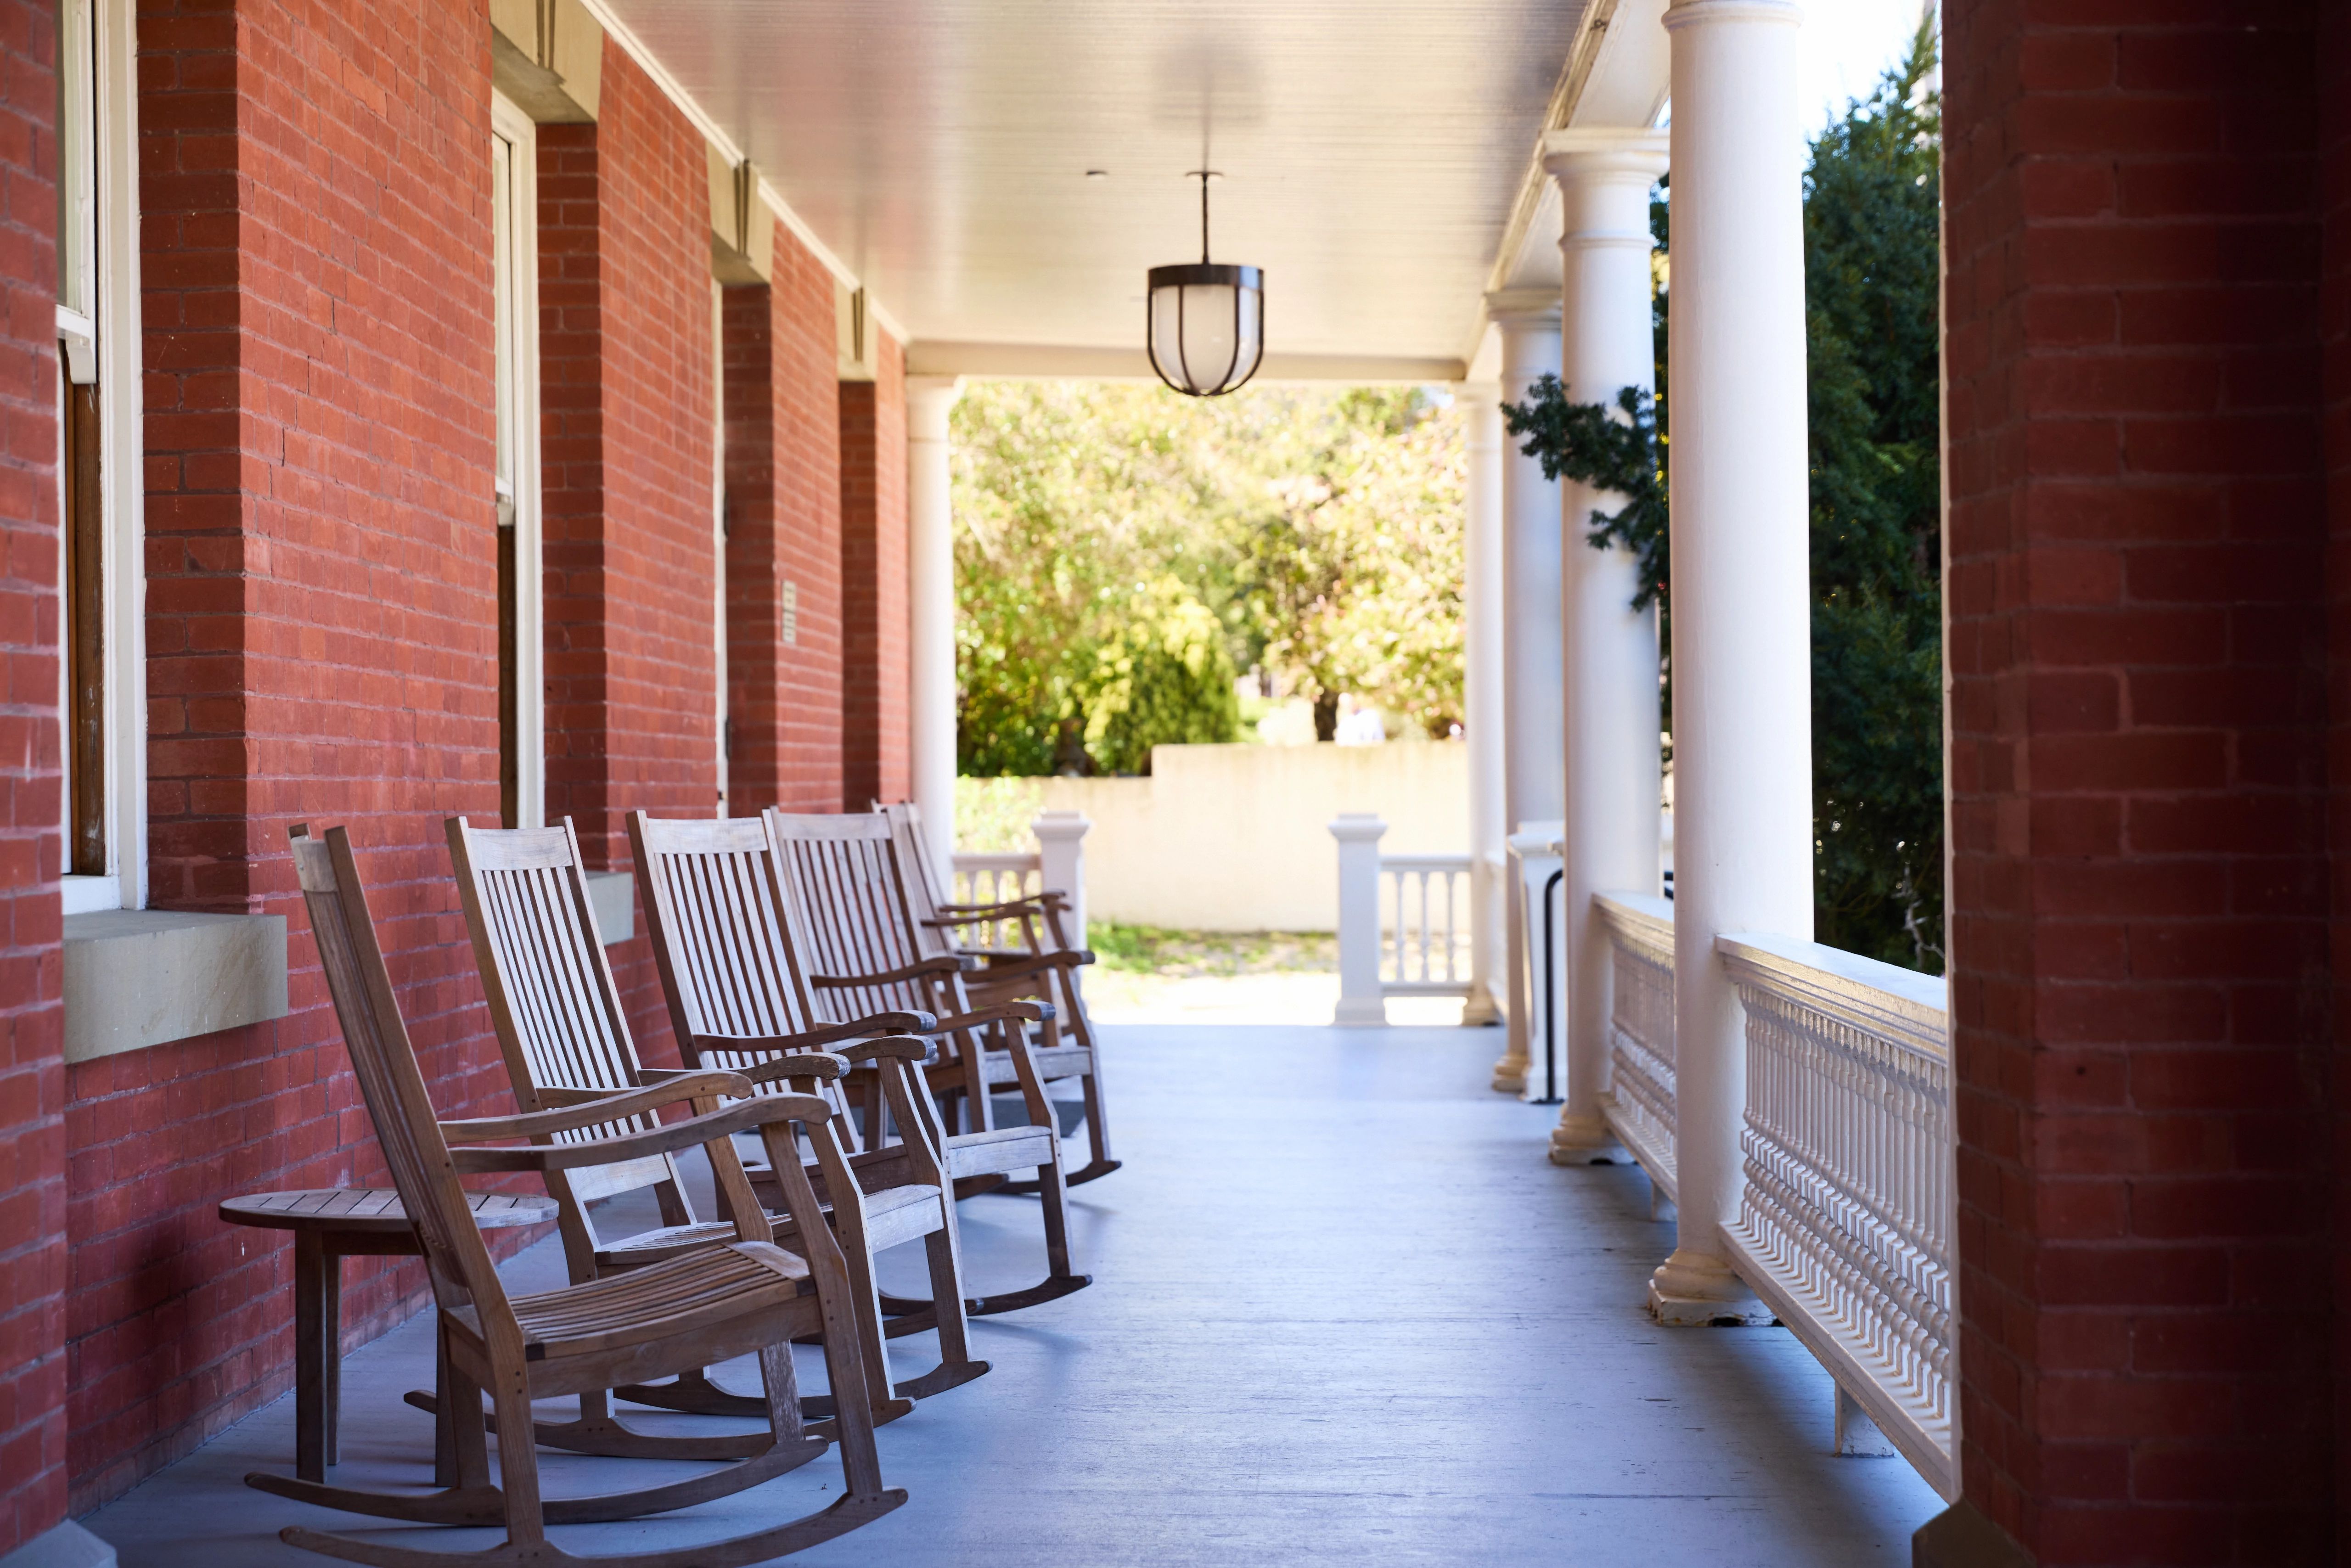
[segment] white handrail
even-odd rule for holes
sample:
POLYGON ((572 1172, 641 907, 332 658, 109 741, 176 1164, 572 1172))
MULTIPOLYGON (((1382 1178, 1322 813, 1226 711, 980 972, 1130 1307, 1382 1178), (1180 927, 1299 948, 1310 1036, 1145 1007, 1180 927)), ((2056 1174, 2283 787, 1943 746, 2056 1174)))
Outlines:
POLYGON ((1601 1112, 1611 1131, 1641 1166, 1661 1196, 1677 1202, 1676 1142, 1675 908, 1669 900, 1630 893, 1595 894, 1594 904, 1608 926, 1613 950, 1611 997, 1609 1089, 1601 1095, 1601 1112))
POLYGON ((1773 936, 1721 936, 1715 944, 1746 1009, 1748 1104, 1740 1140, 1745 1180, 1739 1218, 1724 1232, 1739 1275, 1812 1350, 1886 1438, 1948 1499, 1956 1495, 1951 1414, 1952 1303, 1950 1214, 1952 1154, 1948 1013, 1944 981, 1814 944, 1773 936))

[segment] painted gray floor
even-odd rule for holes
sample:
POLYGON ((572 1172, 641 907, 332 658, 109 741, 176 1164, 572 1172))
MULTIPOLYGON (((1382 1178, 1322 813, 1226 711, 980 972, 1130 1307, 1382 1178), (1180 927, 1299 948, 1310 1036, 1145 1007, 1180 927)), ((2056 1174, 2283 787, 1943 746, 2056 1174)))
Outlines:
MULTIPOLYGON (((1907 1564, 1909 1533, 1940 1505, 1901 1459, 1830 1457, 1830 1380, 1784 1330, 1657 1330, 1638 1309, 1646 1274, 1671 1246, 1635 1169, 1553 1169, 1541 1157, 1551 1113, 1484 1088, 1499 1038, 1493 1030, 1124 1027, 1108 1031, 1123 1172, 1075 1192, 1077 1243, 1095 1288, 1024 1314, 975 1322, 977 1349, 995 1371, 882 1430, 884 1473, 912 1499, 893 1517, 794 1561, 883 1568, 1114 1568, 1148 1564, 1907 1564)), ((134 1568, 319 1563, 274 1538, 289 1521, 374 1535, 379 1524, 269 1498, 239 1483, 249 1469, 291 1469, 292 1401, 281 1398, 85 1522, 134 1568)), ((398 1403, 402 1389, 430 1385, 429 1341, 421 1317, 348 1359, 341 1482, 414 1485, 429 1455, 429 1419, 398 1403)), ((559 1531, 569 1551, 608 1553, 725 1537, 820 1505, 840 1476, 829 1458, 739 1497, 660 1520, 559 1531)), ((1024 1284, 1042 1270, 1033 1212, 1019 1198, 979 1197, 962 1206, 967 1271, 981 1287, 1024 1284)), ((548 1455, 550 1494, 640 1485, 670 1467, 548 1455)), ((550 1240, 507 1266, 517 1286, 559 1282, 560 1259, 550 1240)), ((894 1341, 902 1375, 930 1364, 932 1340, 894 1341)), ((919 1288, 919 1247, 885 1260, 900 1288, 919 1288)), ((486 1545, 491 1532, 434 1531, 436 1546, 486 1545)))

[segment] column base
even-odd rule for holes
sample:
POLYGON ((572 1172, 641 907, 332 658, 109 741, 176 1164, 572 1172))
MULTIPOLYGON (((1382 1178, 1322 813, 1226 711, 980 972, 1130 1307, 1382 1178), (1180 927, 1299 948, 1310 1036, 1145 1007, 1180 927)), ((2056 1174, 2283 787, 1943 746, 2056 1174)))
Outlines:
POLYGON ((1629 1163, 1629 1157, 1600 1115, 1563 1113, 1549 1136, 1548 1160, 1555 1166, 1571 1166, 1629 1163))
POLYGON ((1777 1321, 1773 1312, 1741 1284, 1721 1259, 1679 1248, 1654 1273, 1648 1286, 1647 1311, 1661 1326, 1767 1326, 1777 1321))
POLYGON ((1332 1022, 1336 1027, 1384 1027, 1388 1024, 1384 998, 1342 998, 1335 1007, 1332 1022))
POLYGON ((2036 1568, 2036 1558, 1969 1500, 1962 1500, 1925 1523, 1913 1535, 1912 1568, 2036 1568))
POLYGON ((1530 1062, 1529 1057, 1522 1053, 1505 1053, 1494 1065, 1489 1086, 1494 1092, 1513 1094, 1522 1094, 1525 1090, 1530 1062))

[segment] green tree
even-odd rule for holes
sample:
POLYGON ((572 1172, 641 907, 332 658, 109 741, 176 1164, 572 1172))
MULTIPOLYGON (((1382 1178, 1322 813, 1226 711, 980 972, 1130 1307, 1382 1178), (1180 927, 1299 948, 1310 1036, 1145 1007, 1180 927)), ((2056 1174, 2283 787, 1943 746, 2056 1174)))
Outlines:
POLYGON ((1329 392, 1269 387, 1200 402, 1154 388, 1073 383, 990 383, 967 393, 955 413, 960 765, 966 774, 1146 771, 1152 745, 1235 739, 1237 670, 1262 666, 1336 711, 1339 693, 1349 691, 1442 732, 1460 712, 1461 519, 1464 460, 1458 420, 1445 402, 1414 391, 1329 392))
MULTIPOLYGON (((1931 19, 1923 19, 1907 57, 1813 142, 1804 188, 1810 465, 1816 938, 1827 945, 1931 970, 1940 969, 1943 940, 1938 457, 1938 99, 1924 87, 1937 58, 1931 19)), ((1660 349, 1657 401, 1626 388, 1608 402, 1577 403, 1550 377, 1508 419, 1546 470, 1626 496, 1626 506, 1592 517, 1587 537, 1596 548, 1626 544, 1642 558, 1644 595, 1671 608, 1667 551, 1667 402, 1660 349)), ((1660 245, 1669 237, 1665 214, 1653 208, 1660 245)))

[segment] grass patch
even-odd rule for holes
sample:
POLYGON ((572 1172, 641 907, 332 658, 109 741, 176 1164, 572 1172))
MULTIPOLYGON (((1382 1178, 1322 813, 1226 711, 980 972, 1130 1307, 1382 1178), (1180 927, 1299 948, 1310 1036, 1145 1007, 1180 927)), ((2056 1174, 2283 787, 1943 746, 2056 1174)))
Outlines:
POLYGON ((1244 932, 1240 933, 1186 931, 1090 921, 1088 943, 1103 968, 1122 972, 1186 977, 1291 972, 1336 972, 1336 936, 1329 933, 1244 932))

